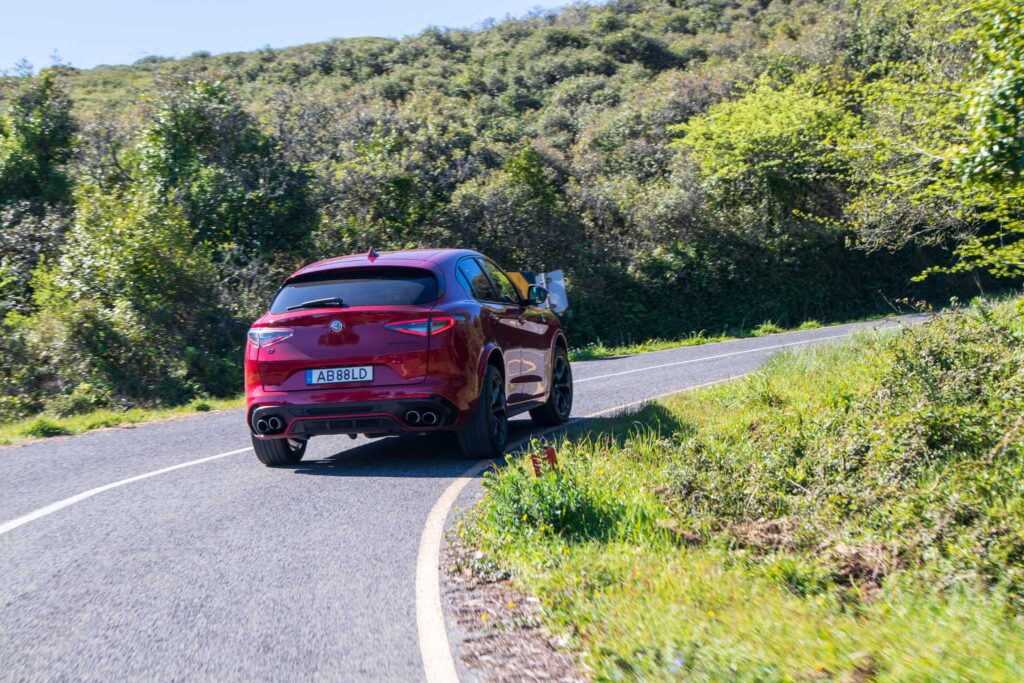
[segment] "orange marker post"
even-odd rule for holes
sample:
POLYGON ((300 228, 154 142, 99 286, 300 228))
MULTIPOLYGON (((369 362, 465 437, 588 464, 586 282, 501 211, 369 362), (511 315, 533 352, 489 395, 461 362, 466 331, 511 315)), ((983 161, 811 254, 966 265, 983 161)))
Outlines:
POLYGON ((537 454, 534 452, 530 452, 530 458, 534 473, 537 478, 541 477, 541 470, 540 461, 537 454))

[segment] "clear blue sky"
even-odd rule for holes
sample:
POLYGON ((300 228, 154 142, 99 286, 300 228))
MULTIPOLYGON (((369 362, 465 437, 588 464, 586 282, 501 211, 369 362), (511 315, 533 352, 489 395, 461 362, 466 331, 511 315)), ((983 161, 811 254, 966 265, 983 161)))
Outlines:
POLYGON ((24 57, 37 68, 51 65, 51 55, 55 50, 64 62, 83 69, 100 64, 126 64, 148 55, 182 57, 200 49, 216 53, 259 49, 265 45, 283 47, 338 37, 371 36, 399 37, 417 33, 429 26, 472 27, 489 18, 502 19, 507 15, 521 16, 537 6, 558 7, 569 0, 262 0, 60 0, 34 1, 4 0, 0 4, 0 70, 9 69, 24 57))

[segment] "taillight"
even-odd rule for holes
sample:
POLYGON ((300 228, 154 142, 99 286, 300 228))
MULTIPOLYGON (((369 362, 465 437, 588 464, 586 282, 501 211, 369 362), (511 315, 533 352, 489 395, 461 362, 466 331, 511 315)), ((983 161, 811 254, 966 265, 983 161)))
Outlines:
POLYGON ((431 318, 426 318, 386 323, 384 327, 399 332, 419 336, 433 336, 452 328, 455 324, 455 319, 451 317, 433 317, 431 318))
POLYGON ((270 346, 286 339, 293 335, 293 330, 289 328, 251 328, 247 334, 250 343, 259 348, 270 346))

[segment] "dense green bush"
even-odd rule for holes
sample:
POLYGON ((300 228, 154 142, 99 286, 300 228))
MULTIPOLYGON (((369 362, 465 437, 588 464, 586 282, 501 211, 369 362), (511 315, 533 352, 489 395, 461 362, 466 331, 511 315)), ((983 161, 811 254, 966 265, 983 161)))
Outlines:
POLYGON ((71 117, 71 102, 55 77, 48 72, 36 78, 27 78, 12 88, 8 96, 7 111, 0 114, 0 207, 15 200, 28 200, 52 203, 64 200, 68 194, 69 181, 64 167, 72 153, 71 143, 75 132, 75 124, 71 117))
POLYGON ((659 517, 674 516, 673 527, 699 532, 708 543, 725 538, 760 551, 820 554, 836 544, 883 549, 891 566, 941 576, 943 582, 974 580, 996 584, 1024 600, 1024 495, 1020 477, 1024 463, 1024 316, 1018 303, 979 304, 972 308, 945 313, 923 325, 886 336, 870 336, 838 348, 787 356, 752 378, 703 398, 672 414, 648 409, 637 421, 654 426, 619 441, 563 445, 561 470, 535 479, 525 462, 487 479, 486 521, 494 535, 512 542, 522 534, 545 530, 571 540, 624 538, 623 523, 657 534, 659 517), (662 499, 649 499, 641 490, 657 485, 662 499), (763 526, 761 537, 750 529, 763 526))
POLYGON ((209 249, 198 244, 182 210, 161 200, 158 192, 144 187, 109 191, 86 186, 79 189, 77 218, 58 262, 37 273, 35 296, 39 308, 30 334, 35 349, 49 363, 57 388, 71 391, 84 380, 107 392, 132 402, 160 401, 181 402, 203 391, 219 394, 232 392, 239 377, 239 355, 244 328, 219 304, 216 271, 209 249), (189 347, 199 346, 215 362, 212 368, 190 360, 189 347))
POLYGON ((275 151, 276 142, 256 126, 254 121, 220 84, 200 81, 183 87, 168 89, 149 116, 137 149, 138 161, 137 182, 152 184, 155 192, 169 196, 180 206, 194 234, 191 240, 219 245, 226 243, 253 254, 271 254, 293 250, 308 236, 314 216, 307 200, 305 175, 291 168, 275 151))

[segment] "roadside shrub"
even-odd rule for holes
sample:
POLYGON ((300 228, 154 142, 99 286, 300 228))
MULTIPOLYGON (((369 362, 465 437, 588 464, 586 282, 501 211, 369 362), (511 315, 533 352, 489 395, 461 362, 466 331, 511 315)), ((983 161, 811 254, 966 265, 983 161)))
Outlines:
POLYGON ((46 366, 41 363, 30 339, 30 319, 17 314, 8 314, 0 323, 0 421, 12 421, 28 416, 41 410, 46 393, 52 390, 50 375, 46 366))
POLYGON ((1024 454, 1024 324, 1013 305, 978 303, 975 307, 941 315, 922 326, 910 328, 891 338, 864 339, 852 350, 815 352, 817 368, 803 368, 785 359, 728 392, 733 414, 728 428, 700 429, 671 454, 673 505, 688 523, 708 528, 760 553, 785 546, 807 551, 842 543, 880 557, 886 563, 917 566, 953 582, 970 577, 999 584, 1023 597, 1024 521, 1018 475, 1024 454), (864 367, 852 376, 838 363, 853 354, 863 356, 864 367), (813 381, 807 372, 826 373, 813 381), (773 379, 788 374, 785 384, 773 379))
POLYGON ((70 435, 73 432, 56 422, 45 418, 38 418, 25 427, 22 431, 22 435, 31 437, 44 438, 58 436, 70 435))
POLYGON ((625 515, 625 505, 607 495, 598 487, 589 486, 587 472, 576 466, 571 466, 559 472, 548 471, 540 478, 536 479, 525 460, 501 477, 488 476, 488 490, 496 502, 489 523, 511 535, 533 532, 557 534, 571 540, 607 539, 617 531, 616 527, 625 515))
POLYGON ((778 325, 770 321, 766 321, 755 327, 751 332, 752 336, 757 337, 780 333, 784 331, 784 329, 778 325))
POLYGON ((91 411, 108 405, 110 400, 109 394, 102 389, 87 382, 82 382, 75 386, 70 393, 57 395, 46 403, 46 411, 61 417, 66 417, 91 411))
MULTIPOLYGON (((181 403, 203 390, 216 395, 233 392, 241 375, 237 362, 222 360, 237 353, 244 331, 231 314, 218 306, 216 271, 209 251, 193 243, 194 233, 178 208, 164 203, 146 187, 132 192, 85 187, 80 192, 78 213, 60 262, 38 272, 34 284, 39 311, 27 327, 33 344, 48 362, 59 385, 70 398, 81 381, 114 392, 111 397, 142 403, 181 403)), ((84 398, 59 399, 57 410, 75 410, 83 404, 84 398)))

